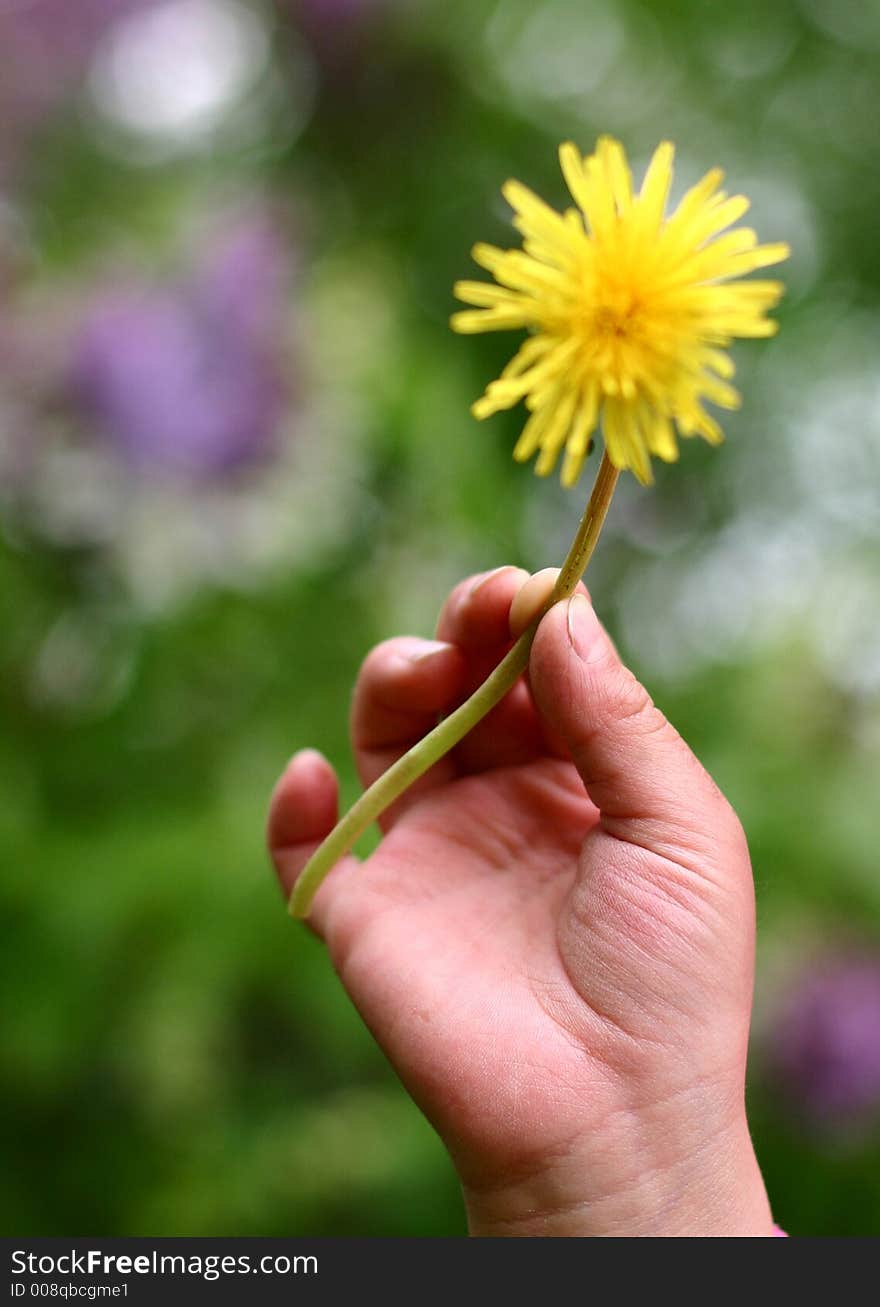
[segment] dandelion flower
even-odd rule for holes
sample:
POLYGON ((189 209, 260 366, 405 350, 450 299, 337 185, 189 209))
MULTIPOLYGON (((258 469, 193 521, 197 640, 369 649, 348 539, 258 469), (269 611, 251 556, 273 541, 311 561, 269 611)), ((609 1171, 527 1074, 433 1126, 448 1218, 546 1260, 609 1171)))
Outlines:
POLYGON ((734 338, 774 335, 778 324, 765 315, 780 299, 783 287, 777 280, 739 280, 745 274, 784 260, 790 251, 784 243, 760 245, 754 230, 732 226, 748 210, 748 199, 719 190, 724 173, 715 168, 687 192, 672 213, 665 213, 672 176, 673 146, 664 141, 654 153, 639 191, 635 192, 625 152, 617 141, 603 136, 589 158, 568 142, 559 151, 562 172, 577 207, 558 213, 516 180, 502 188, 523 239, 523 249, 505 250, 477 243, 472 256, 498 283, 463 281, 455 284, 456 297, 473 307, 452 316, 453 329, 465 333, 525 328, 530 334, 510 363, 471 409, 479 420, 524 400, 530 414, 513 453, 523 463, 537 454, 536 473, 549 475, 563 450, 562 483, 575 484, 600 423, 608 456, 617 469, 631 469, 643 484, 652 481, 651 455, 673 462, 678 456, 677 436, 700 435, 714 445, 724 438, 719 424, 705 408, 705 401, 733 410, 741 401, 730 381, 735 369, 726 349, 734 338))
POLYGON ((720 427, 705 409, 704 400, 733 409, 740 399, 730 383, 734 366, 725 350, 734 338, 772 336, 777 325, 766 316, 782 294, 781 283, 738 278, 788 257, 786 244, 760 245, 751 229, 730 227, 748 210, 748 200, 721 192, 721 170, 711 171, 666 215, 674 148, 665 142, 656 149, 637 195, 621 144, 601 137, 594 155, 585 159, 572 143, 561 146, 559 162, 577 207, 558 214, 517 181, 503 187, 523 239, 523 249, 505 251, 480 243, 473 250, 476 262, 493 274, 496 283, 457 282, 455 294, 472 308, 454 315, 451 325, 462 333, 525 328, 530 334, 513 359, 472 408, 479 419, 524 400, 531 413, 513 453, 522 462, 537 454, 536 472, 550 474, 564 449, 562 483, 575 484, 600 422, 606 447, 586 509, 547 603, 480 686, 371 785, 313 853, 297 881, 289 904, 293 916, 305 916, 325 875, 375 820, 497 705, 525 672, 540 619, 550 606, 572 594, 595 549, 621 469, 630 468, 641 482, 650 483, 652 454, 670 462, 678 457, 677 436, 701 435, 713 444, 723 439, 720 427))

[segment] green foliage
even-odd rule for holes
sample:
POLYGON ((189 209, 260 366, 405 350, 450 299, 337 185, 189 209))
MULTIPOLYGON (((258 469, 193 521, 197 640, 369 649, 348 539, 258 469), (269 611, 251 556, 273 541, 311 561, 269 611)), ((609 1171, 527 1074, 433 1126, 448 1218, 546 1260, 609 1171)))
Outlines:
MULTIPOLYGON (((338 451, 346 489, 330 474, 295 507, 297 532, 262 565, 200 580, 169 602, 147 602, 117 551, 58 543, 7 494, 0 571, 0 899, 4 913, 0 1204, 4 1227, 19 1234, 456 1234, 464 1231, 456 1181, 441 1146, 384 1064, 314 939, 287 920, 261 845, 269 790, 290 752, 310 743, 341 767, 344 801, 356 793, 346 738, 347 699, 360 660, 374 642, 406 627, 426 634, 448 586, 464 573, 509 561, 536 568, 559 560, 581 510, 582 496, 536 480, 508 457, 521 414, 474 423, 467 408, 509 352, 509 340, 457 340, 446 328, 453 279, 467 274, 474 239, 509 240, 499 186, 512 173, 561 204, 556 142, 615 132, 638 161, 663 134, 678 141, 684 180, 720 161, 754 200, 762 239, 792 239, 795 255, 779 344, 738 348, 746 403, 720 453, 688 447, 651 493, 624 486, 590 578, 594 599, 635 667, 738 807, 754 848, 760 923, 754 1125, 777 1218, 795 1234, 869 1233, 880 1221, 877 1143, 870 1135, 840 1146, 811 1134, 765 1081, 760 1045, 788 968, 822 939, 878 941, 877 790, 880 773, 880 631, 852 620, 854 577, 876 577, 879 520, 856 506, 822 518, 813 501, 839 448, 829 429, 811 487, 794 455, 804 394, 828 370, 853 378, 854 340, 876 341, 880 311, 876 232, 880 140, 863 120, 861 87, 877 74, 877 43, 846 35, 824 0, 726 7, 698 3, 443 1, 397 7, 377 1, 337 59, 317 46, 314 108, 298 136, 270 116, 260 131, 175 159, 125 157, 66 102, 33 138, 13 185, 31 249, 18 308, 82 293, 121 252, 149 270, 166 266, 188 221, 231 196, 260 192, 285 208, 299 246, 290 361, 298 376, 291 441, 338 451), (735 531, 750 532, 756 552, 783 521, 792 529, 747 572, 735 531)), ((301 77, 304 42, 288 24, 275 33, 273 78, 301 77)), ((257 519, 270 520, 265 479, 247 489, 257 519)), ((878 485, 877 454, 857 489, 878 485)), ((880 435, 856 414, 859 442, 880 435)), ((41 410, 50 443, 58 412, 41 410)))

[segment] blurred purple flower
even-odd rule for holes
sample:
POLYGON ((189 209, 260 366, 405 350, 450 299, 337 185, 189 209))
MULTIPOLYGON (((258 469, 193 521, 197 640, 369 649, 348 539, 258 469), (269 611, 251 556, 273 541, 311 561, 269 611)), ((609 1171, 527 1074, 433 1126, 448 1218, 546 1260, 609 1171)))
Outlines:
POLYGON ((791 993, 772 1031, 771 1058, 780 1086, 812 1121, 831 1128, 859 1123, 880 1114, 880 957, 831 957, 803 977, 791 993))
POLYGON ((193 481, 209 480, 265 460, 272 455, 285 399, 279 347, 284 328, 286 261, 277 233, 264 220, 249 220, 208 251, 191 278, 182 284, 158 287, 135 283, 109 291, 95 303, 81 326, 74 348, 73 383, 83 410, 130 465, 144 473, 193 481))

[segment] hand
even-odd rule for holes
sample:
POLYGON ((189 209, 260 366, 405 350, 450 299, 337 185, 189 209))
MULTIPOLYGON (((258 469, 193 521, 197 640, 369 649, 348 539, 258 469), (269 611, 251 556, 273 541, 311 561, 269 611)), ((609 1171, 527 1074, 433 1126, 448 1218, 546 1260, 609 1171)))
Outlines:
MULTIPOLYGON (((445 1140, 462 1181, 472 1234, 514 1235, 772 1235, 772 1220, 746 1124, 743 1095, 753 973, 754 903, 748 850, 739 821, 714 783, 621 660, 582 590, 543 617, 531 653, 529 676, 385 815, 383 842, 365 863, 348 856, 331 873, 316 897, 311 920, 359 1011, 414 1098, 445 1140)), ((481 681, 510 645, 510 607, 519 590, 514 625, 525 626, 539 583, 516 568, 503 568, 459 584, 442 610, 437 643, 398 637, 375 648, 363 664, 354 695, 351 732, 359 773, 366 786, 481 681)), ((268 840, 285 893, 337 816, 337 778, 322 756, 310 750, 295 755, 274 790, 268 840)))

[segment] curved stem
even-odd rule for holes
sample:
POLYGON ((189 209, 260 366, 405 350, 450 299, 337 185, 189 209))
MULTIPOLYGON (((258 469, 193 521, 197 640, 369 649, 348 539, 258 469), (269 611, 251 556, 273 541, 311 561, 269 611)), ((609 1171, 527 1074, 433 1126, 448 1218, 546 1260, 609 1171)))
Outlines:
POLYGON ((357 840, 368 828, 403 792, 458 743, 511 689, 527 666, 532 644, 540 621, 549 608, 572 593, 588 564, 602 528, 619 474, 605 453, 603 457, 584 515, 547 603, 498 665, 472 695, 407 752, 362 794, 314 853, 298 878, 290 899, 289 910, 294 917, 302 918, 308 915, 314 895, 331 867, 351 849, 357 840))

